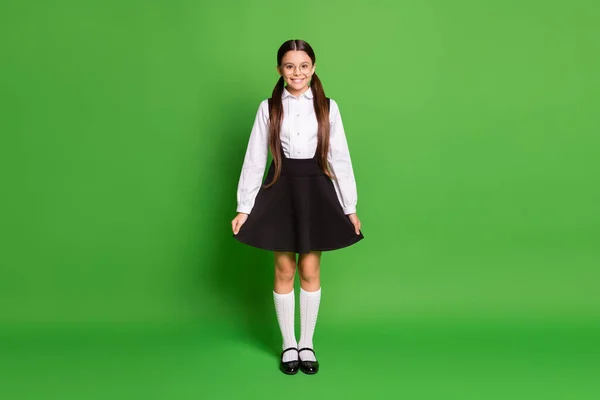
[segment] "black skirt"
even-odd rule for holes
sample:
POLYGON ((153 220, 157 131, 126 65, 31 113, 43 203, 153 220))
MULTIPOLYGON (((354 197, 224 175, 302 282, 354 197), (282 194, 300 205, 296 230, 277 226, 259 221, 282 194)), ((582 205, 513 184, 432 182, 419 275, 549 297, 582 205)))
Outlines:
MULTIPOLYGON (((282 163, 281 175, 275 184, 267 189, 262 186, 256 197, 254 206, 247 219, 240 229, 237 235, 233 235, 237 240, 250 246, 266 250, 298 253, 303 254, 312 251, 328 251, 343 248, 354 244, 364 238, 361 232, 358 236, 352 223, 344 212, 336 194, 332 181, 319 167, 316 155, 310 159, 287 159, 281 151, 282 163)), ((274 176, 274 163, 272 162, 263 184, 270 183, 274 176)))

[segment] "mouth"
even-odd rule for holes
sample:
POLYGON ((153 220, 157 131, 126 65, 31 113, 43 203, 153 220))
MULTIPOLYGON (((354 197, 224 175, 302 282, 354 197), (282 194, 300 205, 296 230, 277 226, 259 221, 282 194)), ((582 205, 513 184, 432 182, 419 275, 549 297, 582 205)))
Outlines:
POLYGON ((300 79, 291 79, 291 81, 292 83, 299 84, 303 82, 305 80, 302 78, 300 79))

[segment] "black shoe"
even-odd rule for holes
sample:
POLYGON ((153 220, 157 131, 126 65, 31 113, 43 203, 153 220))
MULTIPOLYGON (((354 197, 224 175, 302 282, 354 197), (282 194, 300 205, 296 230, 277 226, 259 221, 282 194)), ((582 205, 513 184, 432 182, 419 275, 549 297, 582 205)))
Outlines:
POLYGON ((283 351, 281 355, 280 368, 281 371, 285 374, 289 375, 293 375, 297 373, 299 368, 299 363, 298 359, 296 360, 285 362, 283 360, 283 355, 288 351, 292 350, 298 352, 298 349, 294 347, 291 347, 284 350, 283 351))
MULTIPOLYGON (((300 369, 303 373, 308 374, 315 374, 317 373, 319 369, 319 365, 318 361, 305 361, 301 360, 299 355, 300 365, 300 369)), ((298 350, 298 354, 299 353, 303 351, 310 351, 314 354, 316 359, 316 355, 313 349, 309 348, 303 348, 298 350)))

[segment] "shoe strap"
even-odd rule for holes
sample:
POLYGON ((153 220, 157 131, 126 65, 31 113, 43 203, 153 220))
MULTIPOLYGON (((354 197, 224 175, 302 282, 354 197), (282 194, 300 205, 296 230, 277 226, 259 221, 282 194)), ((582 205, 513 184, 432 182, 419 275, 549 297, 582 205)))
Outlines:
POLYGON ((306 350, 306 351, 310 351, 315 355, 316 355, 314 350, 310 348, 302 348, 298 350, 299 353, 306 350))
POLYGON ((298 350, 296 347, 291 347, 289 348, 288 348, 282 351, 281 356, 282 356, 287 352, 291 350, 299 351, 298 350))

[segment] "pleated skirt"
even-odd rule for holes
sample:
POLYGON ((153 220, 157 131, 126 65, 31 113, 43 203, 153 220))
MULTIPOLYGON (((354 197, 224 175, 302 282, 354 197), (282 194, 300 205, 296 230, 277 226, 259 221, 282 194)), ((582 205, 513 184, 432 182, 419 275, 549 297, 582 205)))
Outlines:
MULTIPOLYGON (((267 189, 262 186, 256 197, 254 206, 247 219, 234 238, 247 245, 265 250, 297 253, 302 254, 312 251, 329 251, 351 246, 364 238, 362 232, 357 236, 353 225, 343 210, 335 191, 332 180, 321 170, 315 157, 311 159, 287 159, 282 153, 282 169, 280 177, 275 184, 267 189)), ((269 183, 273 180, 275 167, 272 161, 263 184, 269 183)))

